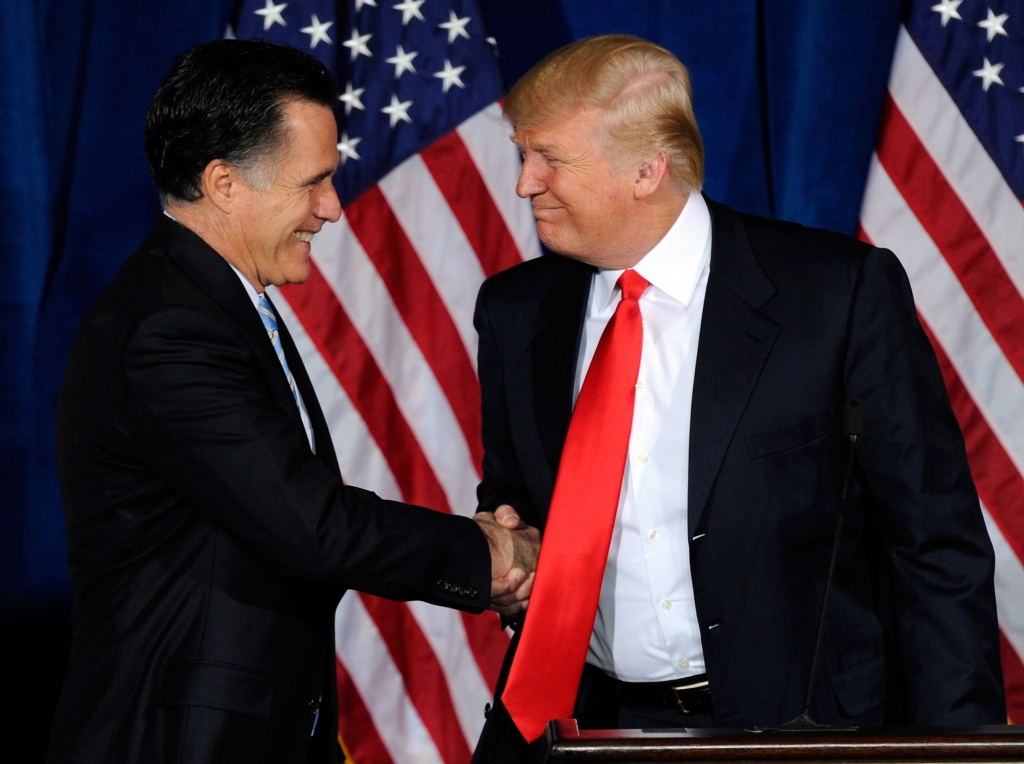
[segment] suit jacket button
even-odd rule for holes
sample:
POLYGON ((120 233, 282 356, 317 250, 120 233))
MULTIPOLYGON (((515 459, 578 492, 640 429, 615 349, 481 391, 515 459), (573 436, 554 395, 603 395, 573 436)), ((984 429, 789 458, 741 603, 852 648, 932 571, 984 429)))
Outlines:
POLYGON ((311 716, 315 716, 319 712, 320 708, 320 702, 316 699, 309 701, 307 708, 308 712, 311 716))

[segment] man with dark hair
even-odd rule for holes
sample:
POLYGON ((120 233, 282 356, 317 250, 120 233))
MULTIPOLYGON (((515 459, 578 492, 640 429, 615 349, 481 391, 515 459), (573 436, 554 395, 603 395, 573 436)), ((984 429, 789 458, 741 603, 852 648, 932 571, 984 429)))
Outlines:
POLYGON ((89 311, 75 339, 58 408, 58 464, 68 530, 69 559, 75 596, 70 667, 54 722, 50 762, 331 762, 338 758, 333 627, 336 602, 348 587, 399 600, 417 599, 476 612, 515 589, 535 564, 537 531, 511 532, 485 515, 475 521, 389 501, 342 483, 328 427, 292 340, 265 291, 267 286, 302 282, 310 276, 310 240, 342 211, 331 180, 338 161, 333 82, 324 66, 300 51, 259 42, 225 40, 198 46, 179 57, 153 100, 144 135, 151 170, 165 207, 150 233, 89 311))
POLYGON ((525 618, 512 643, 475 762, 537 761, 537 741, 549 719, 574 716, 583 728, 746 727, 784 724, 802 709, 849 446, 841 416, 848 399, 859 399, 865 414, 810 714, 818 723, 856 725, 998 724, 1005 721, 993 581, 994 558, 966 460, 965 448, 930 345, 917 319, 907 277, 893 254, 845 236, 737 213, 700 195, 704 160, 686 69, 668 50, 628 35, 609 35, 576 42, 544 59, 516 84, 504 105, 524 160, 516 192, 531 199, 539 237, 556 255, 527 262, 485 281, 476 306, 485 454, 479 508, 500 511, 505 504, 545 531, 543 547, 525 618))

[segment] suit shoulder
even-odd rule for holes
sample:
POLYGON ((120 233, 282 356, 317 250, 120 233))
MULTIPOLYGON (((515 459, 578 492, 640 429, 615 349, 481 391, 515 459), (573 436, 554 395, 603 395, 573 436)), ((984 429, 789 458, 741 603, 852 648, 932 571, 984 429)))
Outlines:
POLYGON ((553 254, 547 254, 525 261, 492 276, 485 280, 480 292, 489 298, 519 300, 526 298, 536 298, 550 291, 558 289, 568 281, 573 281, 594 271, 592 267, 567 257, 553 254))
POLYGON ((823 229, 805 226, 795 222, 770 219, 744 213, 736 213, 742 222, 752 247, 759 257, 781 257, 787 260, 812 258, 817 261, 834 264, 838 261, 843 261, 858 268, 875 247, 848 235, 823 229))

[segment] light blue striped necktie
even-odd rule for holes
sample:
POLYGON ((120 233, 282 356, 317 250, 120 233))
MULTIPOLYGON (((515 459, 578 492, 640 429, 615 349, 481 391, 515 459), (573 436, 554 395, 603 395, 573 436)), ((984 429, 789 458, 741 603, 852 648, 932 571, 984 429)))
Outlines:
POLYGON ((293 376, 286 360, 281 340, 276 316, 270 303, 265 294, 260 294, 257 309, 263 324, 268 333, 275 352, 286 376, 287 381, 297 405, 301 408, 298 390, 293 376))

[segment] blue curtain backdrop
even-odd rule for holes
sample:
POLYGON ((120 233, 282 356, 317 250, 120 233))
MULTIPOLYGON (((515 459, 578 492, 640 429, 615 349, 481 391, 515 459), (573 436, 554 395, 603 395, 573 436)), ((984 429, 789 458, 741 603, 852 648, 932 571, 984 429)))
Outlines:
MULTIPOLYGON (((83 313, 147 231, 159 205, 147 172, 140 135, 146 108, 173 55, 194 44, 222 36, 233 12, 233 0, 169 0, 158 3, 118 0, 5 0, 0 20, 0 274, 0 354, 4 379, 0 404, 0 633, 6 693, 24 711, 1 716, 8 733, 0 737, 0 759, 28 738, 34 747, 27 761, 41 758, 66 655, 70 600, 62 513, 54 459, 54 409, 71 339, 83 313)), ((487 23, 498 44, 504 77, 509 84, 546 53, 573 39, 608 32, 629 32, 669 47, 691 70, 698 119, 707 149, 706 192, 743 211, 853 233, 878 124, 900 13, 898 0, 619 0, 482 0, 487 23)))

